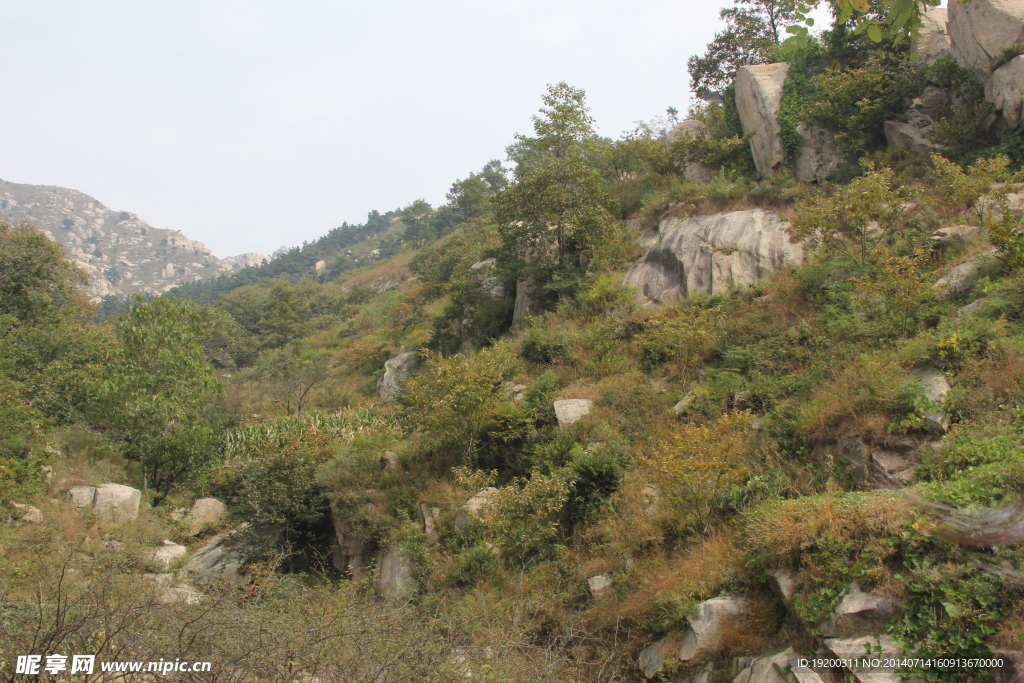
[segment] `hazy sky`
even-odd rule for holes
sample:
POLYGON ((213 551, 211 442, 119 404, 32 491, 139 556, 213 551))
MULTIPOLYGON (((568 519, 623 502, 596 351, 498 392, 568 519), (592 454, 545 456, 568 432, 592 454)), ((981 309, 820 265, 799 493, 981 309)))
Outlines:
POLYGON ((436 0, 417 2, 86 1, 0 0, 0 57, 4 105, 0 110, 0 178, 11 182, 57 185, 84 191, 116 210, 132 211, 158 228, 177 229, 206 244, 219 256, 293 246, 318 237, 344 221, 361 223, 370 209, 389 210, 421 197, 438 206, 451 183, 503 155, 515 132, 529 133, 546 84, 564 80, 585 90, 600 133, 616 139, 638 119, 651 119, 672 105, 684 113, 688 103, 687 56, 701 51, 719 27, 717 1, 436 0))

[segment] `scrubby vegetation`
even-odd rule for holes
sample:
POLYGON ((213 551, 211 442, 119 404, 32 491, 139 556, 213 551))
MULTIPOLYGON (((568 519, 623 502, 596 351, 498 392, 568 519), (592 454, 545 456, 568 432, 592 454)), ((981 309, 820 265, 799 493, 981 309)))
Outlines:
MULTIPOLYGON (((448 205, 435 209, 421 201, 334 232, 263 267, 142 301, 98 324, 76 287, 85 277, 31 226, 0 226, 0 515, 12 521, 0 529, 0 653, 91 651, 111 657, 210 659, 220 680, 462 680, 634 680, 639 649, 683 630, 697 603, 722 594, 745 595, 751 606, 712 658, 759 656, 795 644, 813 653, 819 626, 856 582, 903 603, 887 630, 907 652, 924 657, 987 657, 994 648, 1017 647, 1024 606, 1017 544, 965 546, 965 533, 936 525, 927 502, 944 505, 945 516, 1013 504, 1021 496, 1024 434, 1024 236, 1013 138, 995 145, 959 107, 940 126, 948 155, 922 158, 887 149, 881 127, 927 79, 966 88, 949 63, 923 75, 894 36, 874 38, 871 17, 856 36, 841 27, 798 43, 782 109, 784 134, 802 122, 837 126, 848 162, 830 179, 803 185, 784 173, 758 178, 731 99, 710 99, 690 113, 707 125, 707 136, 666 144, 675 110, 612 142, 595 136, 582 91, 562 83, 549 87, 532 131, 510 146, 511 176, 496 162, 453 184, 448 205), (643 250, 643 234, 665 219, 756 207, 778 211, 806 246, 803 265, 774 271, 753 285, 646 306, 621 281, 643 250), (166 603, 164 586, 143 575, 151 548, 165 538, 198 549, 210 534, 191 535, 180 513, 197 497, 226 500, 249 554, 241 584, 201 585, 203 600, 166 603), (61 499, 70 486, 118 481, 143 489, 143 510, 136 521, 108 525, 61 499), (378 557, 391 548, 408 560, 416 587, 398 602, 378 600, 361 565, 340 556, 378 557), (793 570, 797 586, 790 610, 777 607, 764 578, 779 568, 793 570), (916 479, 878 471, 857 449, 914 459, 916 479), (936 403, 915 380, 914 368, 942 372, 952 388, 936 403), (589 412, 570 424, 555 415, 554 400, 588 400, 589 412), (710 168, 709 184, 684 179, 679 164, 697 160, 710 168), (38 506, 45 521, 23 525, 16 502, 38 506), (976 237, 936 239, 936 230, 953 226, 976 237), (587 581, 599 574, 612 587, 599 595, 587 581), (416 362, 384 365, 409 350, 416 362), (459 509, 477 495, 479 515, 459 509)), ((743 39, 736 26, 757 29, 750 59, 772 59, 776 17, 739 9, 722 41, 743 39)), ((931 680, 967 680, 960 670, 907 670, 931 680)), ((717 86, 704 59, 698 79, 709 92, 717 86)), ((696 673, 702 659, 662 675, 696 673)), ((975 669, 969 680, 990 680, 988 669, 975 669)))

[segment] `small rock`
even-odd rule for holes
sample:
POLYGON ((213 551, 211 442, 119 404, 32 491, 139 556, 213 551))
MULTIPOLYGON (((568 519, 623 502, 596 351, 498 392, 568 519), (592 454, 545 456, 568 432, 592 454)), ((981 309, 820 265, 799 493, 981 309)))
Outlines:
POLYGON ((920 395, 927 400, 930 407, 920 413, 925 422, 925 428, 929 431, 936 433, 945 433, 949 427, 948 415, 942 410, 947 395, 950 390, 950 386, 942 373, 934 368, 918 368, 911 371, 909 378, 920 386, 920 395))
POLYGON ((875 451, 871 453, 872 469, 872 478, 877 488, 896 489, 901 488, 914 479, 914 463, 891 451, 875 451))
POLYGON ((527 385, 523 384, 516 384, 511 388, 510 392, 507 396, 508 400, 515 402, 524 400, 525 396, 525 390, 527 389, 527 385))
POLYGON ((124 543, 116 541, 110 540, 99 541, 99 545, 101 549, 112 551, 122 551, 125 547, 124 543))
POLYGON ((895 604, 883 596, 863 591, 857 581, 853 582, 848 593, 828 618, 817 627, 825 638, 847 638, 884 633, 890 620, 898 611, 895 604))
POLYGON ((695 391, 691 390, 673 406, 672 411, 673 413, 677 414, 683 411, 696 397, 695 391))
POLYGON ((380 461, 381 468, 391 473, 400 473, 402 470, 401 462, 397 454, 391 451, 388 451, 382 454, 380 461))
POLYGON ((601 574, 588 579, 588 586, 592 596, 597 600, 600 600, 614 596, 614 588, 611 580, 601 574))
POLYGON ((169 569, 173 562, 187 554, 187 549, 183 546, 174 543, 168 540, 163 540, 163 546, 152 552, 151 559, 155 564, 159 565, 165 570, 169 569))
POLYGON ((94 502, 96 494, 96 488, 92 486, 77 486, 70 489, 67 494, 67 498, 78 508, 83 508, 92 506, 94 502))
POLYGON ((796 582, 792 571, 785 569, 778 569, 768 573, 767 579, 769 586, 776 597, 784 603, 787 607, 791 606, 796 592, 796 582))
POLYGON ((690 627, 684 636, 678 655, 680 660, 687 661, 715 653, 721 648, 721 637, 726 627, 736 622, 748 610, 748 603, 744 598, 719 597, 699 603, 696 616, 687 618, 690 627))
POLYGON ((789 683, 786 668, 796 663, 798 658, 795 652, 791 648, 771 657, 763 657, 752 660, 733 681, 733 683, 789 683))
POLYGON ((113 523, 133 520, 137 518, 141 499, 141 491, 130 487, 116 484, 106 483, 97 488, 93 507, 97 519, 104 523, 113 523))
POLYGON ((199 591, 192 587, 187 585, 183 585, 168 588, 162 592, 159 598, 159 603, 171 605, 181 603, 188 605, 193 605, 197 604, 202 600, 203 596, 199 591))
POLYGON ((638 661, 639 667, 645 678, 652 679, 665 669, 665 658, 668 648, 667 644, 664 640, 652 644, 645 647, 640 653, 638 661))
POLYGON ((988 302, 987 297, 982 297, 967 305, 961 308, 957 312, 957 317, 960 318, 975 314, 984 309, 988 302))
POLYGON ((189 525, 189 534, 196 537, 203 529, 221 522, 227 516, 227 506, 219 500, 211 498, 205 498, 196 501, 185 518, 189 525))
POLYGON ((30 505, 11 502, 11 505, 19 511, 21 521, 31 524, 39 524, 43 522, 44 518, 42 512, 37 508, 30 505))
POLYGON ((580 420, 591 412, 594 406, 593 400, 585 399, 568 399, 554 402, 553 406, 559 426, 564 427, 569 426, 580 420))

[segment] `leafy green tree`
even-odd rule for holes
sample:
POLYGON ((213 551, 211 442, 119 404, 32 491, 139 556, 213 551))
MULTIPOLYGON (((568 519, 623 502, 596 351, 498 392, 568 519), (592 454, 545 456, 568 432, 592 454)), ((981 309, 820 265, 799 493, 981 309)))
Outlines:
POLYGON ((401 396, 407 420, 418 430, 424 433, 437 444, 455 447, 461 451, 467 464, 473 464, 480 434, 495 412, 505 400, 507 389, 505 385, 513 370, 513 358, 507 350, 498 346, 467 355, 460 353, 446 358, 427 351, 428 372, 406 381, 401 396))
MULTIPOLYGON (((828 0, 837 25, 845 25, 852 20, 855 35, 866 34, 871 41, 878 43, 887 38, 895 44, 903 43, 918 35, 918 30, 922 24, 921 16, 930 7, 941 5, 941 0, 839 0, 828 0)), ((811 39, 809 28, 815 24, 810 14, 820 6, 822 0, 785 0, 791 10, 794 23, 785 29, 790 35, 782 45, 785 54, 792 54, 795 50, 805 48, 811 39)))
POLYGON ((206 304, 200 308, 203 326, 206 332, 202 342, 207 355, 207 362, 219 369, 232 369, 251 365, 256 360, 258 343, 232 316, 225 311, 206 304))
POLYGON ((286 281, 276 281, 269 291, 260 320, 259 326, 261 338, 261 345, 265 348, 280 348, 299 337, 308 312, 308 305, 299 298, 295 287, 286 281))
POLYGON ((436 240, 439 235, 431 220, 434 212, 430 204, 421 198, 416 200, 404 209, 401 216, 402 221, 406 227, 403 240, 417 247, 436 240))
POLYGON ((276 349, 268 351, 261 356, 255 370, 261 385, 270 395, 274 403, 283 407, 287 416, 297 414, 308 407, 312 390, 328 378, 330 367, 329 359, 321 354, 303 353, 293 345, 285 349, 276 349))
POLYGON ((715 34, 715 38, 708 44, 704 56, 692 55, 686 64, 691 77, 691 89, 698 98, 708 99, 725 91, 734 80, 738 69, 742 66, 765 63, 772 60, 774 50, 779 42, 779 32, 783 24, 794 19, 794 12, 789 3, 772 0, 735 0, 737 7, 720 9, 720 18, 727 23, 725 29, 715 34))
POLYGON ((517 162, 514 182, 496 196, 498 222, 505 262, 513 263, 514 269, 549 280, 556 268, 564 270, 578 269, 599 256, 609 244, 614 233, 614 219, 609 210, 610 201, 601 176, 596 167, 599 154, 594 138, 593 121, 588 112, 584 91, 561 82, 548 88, 540 114, 533 117, 535 138, 517 135, 518 143, 509 149, 510 159, 517 162))
POLYGON ((15 227, 0 222, 0 315, 11 314, 20 322, 34 324, 60 317, 84 316, 89 313, 90 304, 78 289, 88 281, 87 275, 67 259, 61 246, 27 224, 15 227))
MULTIPOLYGON (((222 387, 208 364, 202 342, 205 332, 198 307, 188 300, 161 298, 145 304, 140 297, 117 324, 118 345, 108 351, 100 393, 105 415, 111 424, 122 436, 129 461, 141 461, 145 482, 152 478, 166 495, 176 477, 184 475, 179 469, 169 473, 168 452, 187 450, 179 430, 197 424, 199 411, 206 406, 211 395, 222 392, 222 387)), ((191 466, 199 466, 194 459, 191 466)))

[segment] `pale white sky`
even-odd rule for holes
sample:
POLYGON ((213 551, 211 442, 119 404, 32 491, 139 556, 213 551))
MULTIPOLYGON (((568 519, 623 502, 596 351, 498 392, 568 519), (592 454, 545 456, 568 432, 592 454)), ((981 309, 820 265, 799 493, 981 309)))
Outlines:
POLYGON ((343 222, 362 223, 369 209, 390 210, 421 197, 440 205, 451 183, 503 155, 515 132, 529 133, 546 84, 563 80, 584 89, 601 134, 616 138, 635 121, 661 115, 670 104, 685 113, 688 102, 687 57, 701 51, 719 27, 718 8, 731 2, 683 0, 457 0, 352 2, 204 0, 200 1, 0 0, 0 90, 0 178, 13 182, 64 186, 90 194, 115 210, 131 211, 158 228, 177 229, 206 244, 219 256, 291 246, 317 238, 343 222))

